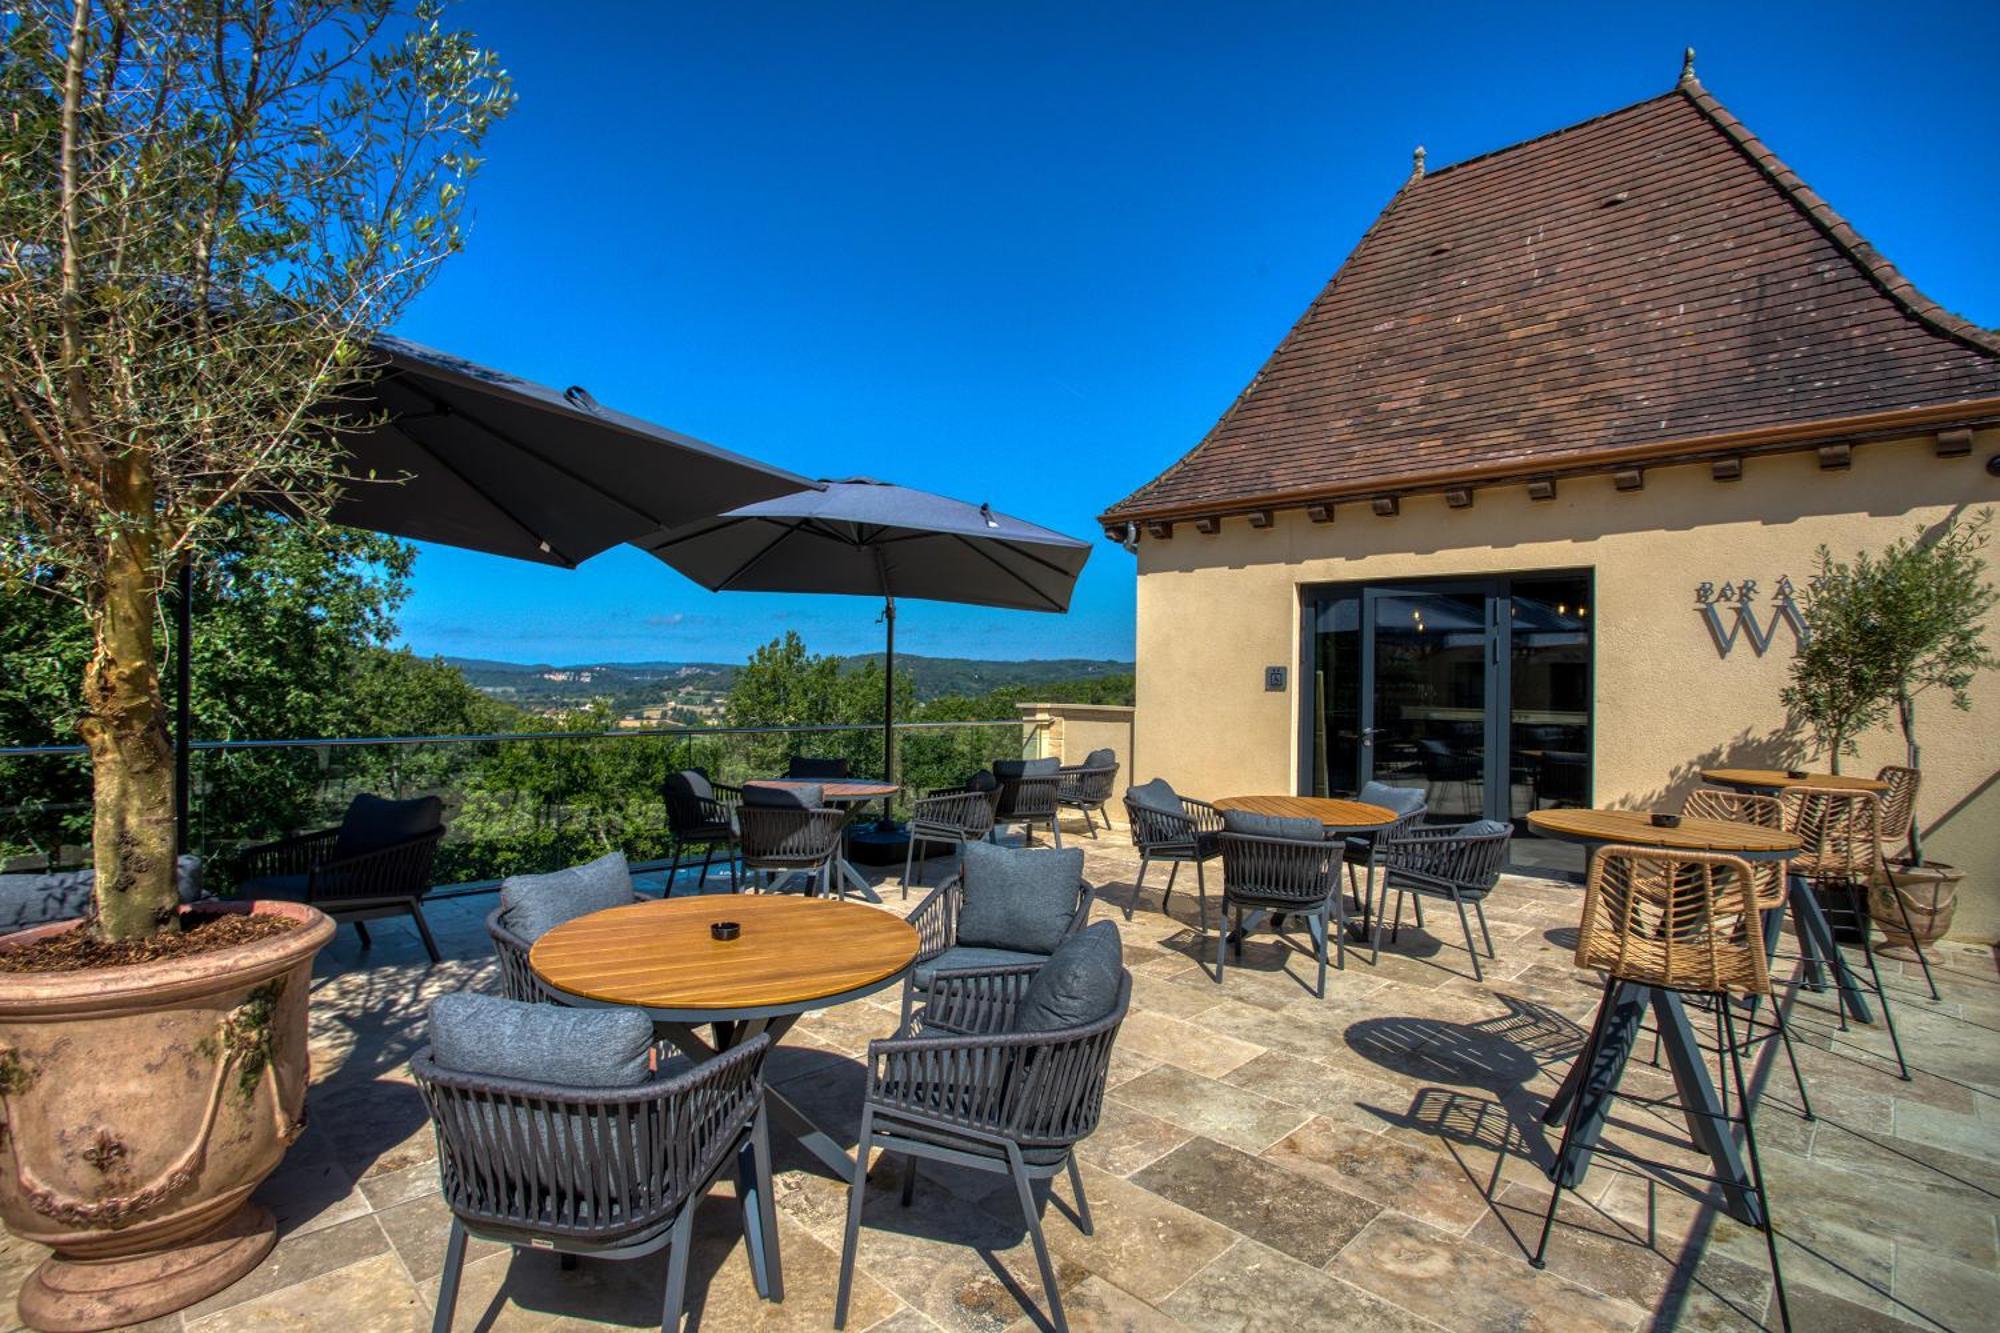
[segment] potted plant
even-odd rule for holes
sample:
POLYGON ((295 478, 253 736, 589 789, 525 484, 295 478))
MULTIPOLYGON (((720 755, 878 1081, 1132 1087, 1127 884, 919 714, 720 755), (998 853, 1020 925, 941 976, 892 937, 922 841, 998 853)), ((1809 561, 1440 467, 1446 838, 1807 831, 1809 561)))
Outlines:
MULTIPOLYGON (((1903 737, 1908 768, 1921 770, 1916 701, 1927 692, 1943 693, 1957 709, 1970 710, 1969 685, 1979 673, 2000 665, 1986 638, 1984 619, 2000 595, 1985 576, 1991 512, 1983 511, 1968 520, 1954 514, 1936 526, 1874 553, 1860 552, 1850 561, 1836 561, 1824 546, 1801 610, 1806 632, 1782 698, 1795 719, 1812 729, 1837 774, 1843 757, 1855 753, 1855 736, 1886 721, 1892 710, 1903 737)), ((1963 872, 1924 856, 1921 821, 1912 812, 1903 856, 1887 859, 1870 892, 1870 913, 1893 947, 1928 942, 1948 930, 1963 872)))
POLYGON ((340 444, 317 422, 372 366, 365 349, 454 248, 472 149, 510 102, 504 73, 466 34, 445 29, 431 0, 403 13, 395 0, 211 0, 204 4, 41 0, 13 7, 0 44, 0 578, 74 603, 94 636, 79 702, 93 785, 93 907, 82 920, 43 925, 0 940, 0 1216, 12 1232, 54 1250, 21 1290, 21 1316, 34 1328, 86 1329, 138 1322, 199 1300, 252 1268, 274 1241, 270 1216, 246 1202, 301 1127, 306 1083, 306 1000, 311 959, 333 930, 318 911, 290 903, 182 905, 176 886, 175 780, 154 637, 164 585, 180 571, 199 572, 237 504, 264 503, 315 529, 342 479, 340 444))

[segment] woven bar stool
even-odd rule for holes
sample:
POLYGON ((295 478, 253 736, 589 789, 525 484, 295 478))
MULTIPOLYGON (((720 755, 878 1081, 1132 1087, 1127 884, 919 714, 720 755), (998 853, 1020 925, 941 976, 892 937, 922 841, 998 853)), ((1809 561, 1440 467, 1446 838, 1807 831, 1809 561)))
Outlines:
MULTIPOLYGON (((1844 892, 1848 906, 1832 910, 1847 913, 1858 936, 1871 980, 1852 982, 1877 996, 1903 1081, 1911 1078, 1894 1023, 1892 1010, 1873 950, 1865 895, 1881 861, 1881 798, 1874 793, 1800 785, 1781 793, 1786 829, 1801 838, 1804 850, 1789 866, 1790 873, 1799 876, 1814 891, 1844 892)), ((1848 1028, 1845 1006, 1840 1007, 1840 1029, 1848 1028)), ((1828 949, 1839 947, 1829 939, 1828 949)))
POLYGON ((1878 770, 1877 779, 1888 784, 1889 789, 1882 797, 1880 812, 1883 861, 1881 871, 1902 919, 1904 930, 1911 943, 1933 1001, 1941 1000, 1928 959, 1911 922, 1907 903, 1896 880, 1894 853, 1909 842, 1915 818, 1915 801, 1921 781, 1921 770, 1903 765, 1887 765, 1878 770))
MULTIPOLYGON (((1584 1170, 1570 1161, 1578 1149, 1645 1163, 1637 1154, 1596 1143, 1596 1136, 1623 1067, 1623 1051, 1610 1051, 1613 1009, 1648 997, 1663 1019, 1680 996, 1706 997, 1721 1016, 1728 1073, 1736 1085, 1739 1115, 1697 1102, 1677 1057, 1676 1076, 1691 1131, 1719 1169, 1714 1175, 1654 1162, 1648 1164, 1755 1196, 1755 1222, 1765 1233, 1781 1322, 1791 1328, 1776 1240, 1754 1129, 1754 1109, 1736 1036, 1733 998, 1770 995, 1767 960, 1761 946, 1755 874, 1747 861, 1734 856, 1612 845, 1598 848, 1590 863, 1576 955, 1576 965, 1606 974, 1604 1000, 1572 1077, 1587 1081, 1609 1069, 1599 1095, 1569 1097, 1549 1206, 1531 1265, 1542 1268, 1564 1182, 1580 1185, 1584 1170), (1735 1157, 1735 1140, 1728 1126, 1740 1124, 1748 1160, 1747 1179, 1735 1157), (1616 1057, 1607 1068, 1598 1062, 1608 1051, 1616 1057)), ((1693 1059, 1696 1084, 1707 1084, 1702 1060, 1693 1059)))

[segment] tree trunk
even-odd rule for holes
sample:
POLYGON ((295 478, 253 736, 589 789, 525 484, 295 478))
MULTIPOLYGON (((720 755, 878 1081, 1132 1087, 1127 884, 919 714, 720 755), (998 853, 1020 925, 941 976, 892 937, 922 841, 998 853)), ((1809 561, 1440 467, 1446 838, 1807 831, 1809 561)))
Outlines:
MULTIPOLYGON (((1906 762, 1909 768, 1920 770, 1920 751, 1916 740, 1914 700, 1908 690, 1899 690, 1897 696, 1898 716, 1906 747, 1906 762)), ((1909 828, 1907 853, 1911 866, 1923 866, 1920 828, 1913 808, 1909 828)))
POLYGON ((79 728, 91 754, 94 789, 94 845, 99 933, 108 940, 132 939, 177 926, 173 760, 156 662, 154 628, 158 602, 151 531, 109 536, 102 600, 95 618, 95 650, 85 673, 84 696, 87 712, 79 728))

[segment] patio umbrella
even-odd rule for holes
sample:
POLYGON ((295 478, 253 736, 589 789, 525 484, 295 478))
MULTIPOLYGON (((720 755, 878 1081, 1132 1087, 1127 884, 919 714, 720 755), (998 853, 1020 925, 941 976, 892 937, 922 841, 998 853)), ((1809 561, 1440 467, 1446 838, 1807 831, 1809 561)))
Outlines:
MULTIPOLYGON (((350 479, 341 486, 328 515, 337 524, 567 568, 633 537, 758 500, 797 492, 816 483, 606 407, 576 386, 561 392, 418 344, 383 336, 373 346, 385 363, 379 376, 348 395, 331 421, 340 434, 350 479), (369 423, 366 429, 341 428, 341 421, 369 423)), ((179 696, 176 721, 177 823, 183 847, 188 823, 190 572, 184 565, 176 629, 179 696)))
POLYGON ((885 626, 884 777, 893 781, 894 632, 897 598, 1066 613, 1073 586, 1090 552, 1089 544, 978 505, 866 478, 822 482, 819 488, 754 503, 634 542, 713 592, 729 590, 857 594, 883 597, 885 626))

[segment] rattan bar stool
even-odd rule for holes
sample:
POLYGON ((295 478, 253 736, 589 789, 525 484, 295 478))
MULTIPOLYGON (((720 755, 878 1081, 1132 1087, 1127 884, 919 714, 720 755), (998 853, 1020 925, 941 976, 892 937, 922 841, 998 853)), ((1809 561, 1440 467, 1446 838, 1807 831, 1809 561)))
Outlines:
MULTIPOLYGON (((1782 1326, 1791 1328, 1766 1182, 1757 1150, 1752 1101, 1736 1034, 1733 996, 1769 996, 1768 965, 1761 943, 1755 878, 1749 862, 1734 856, 1610 845, 1597 849, 1590 862, 1575 963, 1605 973, 1605 993, 1589 1037, 1555 1104, 1564 1110, 1563 1138, 1551 1176, 1551 1198, 1531 1265, 1542 1268, 1564 1185, 1580 1185, 1593 1151, 1720 1185, 1732 1214, 1764 1230, 1782 1326), (1649 1003, 1667 1036, 1668 1052, 1690 1131, 1717 1169, 1713 1175, 1655 1161, 1597 1142, 1636 1030, 1638 1014, 1649 1003), (1706 997, 1721 1015, 1728 1074, 1736 1085, 1738 1116, 1718 1104, 1680 1001, 1683 995, 1706 997), (1748 1170, 1737 1154, 1732 1125, 1741 1125, 1748 1170)), ((1773 1004, 1781 1035, 1789 1046, 1780 1006, 1773 1004)))
MULTIPOLYGON (((1790 873, 1804 882, 1812 892, 1844 892, 1848 906, 1832 910, 1845 913, 1854 926, 1869 974, 1867 983, 1853 977, 1851 983, 1876 995, 1903 1081, 1911 1079, 1871 941, 1871 923, 1866 904, 1867 889, 1881 863, 1881 798, 1875 793, 1800 785, 1781 793, 1786 829, 1799 837, 1805 850, 1789 864, 1790 873)), ((1839 1024, 1843 1031, 1848 1027, 1846 1008, 1841 1006, 1839 1024)), ((1830 958, 1839 946, 1830 938, 1824 943, 1830 958)))
POLYGON ((1904 929, 1922 971, 1933 1002, 1941 1000, 1927 956, 1910 919, 1908 904, 1897 882, 1894 857, 1896 850, 1909 842, 1915 818, 1915 801, 1921 782, 1921 771, 1910 766, 1888 765, 1878 770, 1877 779, 1888 784, 1889 790, 1883 795, 1880 810, 1883 861, 1881 872, 1902 920, 1904 929))

